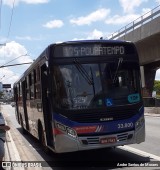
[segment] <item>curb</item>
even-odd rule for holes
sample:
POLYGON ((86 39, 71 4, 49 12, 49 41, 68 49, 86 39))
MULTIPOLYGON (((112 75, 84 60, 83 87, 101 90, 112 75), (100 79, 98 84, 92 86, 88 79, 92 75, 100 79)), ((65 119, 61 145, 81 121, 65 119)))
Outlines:
POLYGON ((144 113, 145 117, 146 116, 159 117, 160 117, 160 114, 150 113, 144 113))
MULTIPOLYGON (((21 159, 16 146, 14 142, 10 132, 8 130, 6 133, 5 151, 4 162, 6 162, 7 164, 7 161, 10 165, 14 165, 12 163, 16 162, 15 163, 17 162, 15 161, 21 162, 21 159)), ((6 170, 15 170, 13 169, 20 170, 24 170, 24 168, 22 167, 17 167, 10 166, 6 167, 2 167, 6 170)), ((5 122, 7 125, 6 121, 5 122)))

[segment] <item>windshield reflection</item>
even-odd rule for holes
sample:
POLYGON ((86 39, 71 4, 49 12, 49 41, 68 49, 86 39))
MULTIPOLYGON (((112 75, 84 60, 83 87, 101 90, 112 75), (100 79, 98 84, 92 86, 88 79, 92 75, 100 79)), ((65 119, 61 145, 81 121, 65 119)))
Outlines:
POLYGON ((81 64, 77 61, 75 61, 74 65, 66 65, 54 66, 54 75, 53 73, 54 80, 54 84, 53 86, 55 99, 55 103, 57 108, 66 109, 86 109, 103 108, 112 106, 128 104, 135 103, 140 101, 140 97, 138 92, 139 90, 139 71, 137 66, 137 68, 132 64, 121 62, 120 64, 115 62, 99 64, 81 64), (137 98, 132 100, 131 98, 137 98))

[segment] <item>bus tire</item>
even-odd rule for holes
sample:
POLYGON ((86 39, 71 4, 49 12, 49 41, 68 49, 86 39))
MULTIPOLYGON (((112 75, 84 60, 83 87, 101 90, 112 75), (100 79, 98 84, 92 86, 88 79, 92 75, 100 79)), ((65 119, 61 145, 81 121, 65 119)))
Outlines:
POLYGON ((38 129, 39 141, 44 151, 47 153, 49 152, 49 150, 45 143, 45 140, 43 128, 41 123, 39 121, 38 125, 38 129))

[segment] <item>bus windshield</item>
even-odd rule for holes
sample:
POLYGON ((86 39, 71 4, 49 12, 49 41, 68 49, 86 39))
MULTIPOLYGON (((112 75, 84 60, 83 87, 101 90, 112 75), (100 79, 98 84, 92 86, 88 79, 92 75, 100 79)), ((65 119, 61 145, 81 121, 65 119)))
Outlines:
POLYGON ((55 104, 56 108, 63 109, 75 110, 80 109, 90 109, 111 107, 128 104, 132 104, 140 102, 140 93, 139 95, 140 87, 139 83, 140 81, 138 63, 134 63, 126 62, 120 60, 116 62, 110 62, 94 64, 81 64, 77 61, 73 62, 75 64, 54 66, 54 71, 53 76, 54 82, 53 84, 55 104))

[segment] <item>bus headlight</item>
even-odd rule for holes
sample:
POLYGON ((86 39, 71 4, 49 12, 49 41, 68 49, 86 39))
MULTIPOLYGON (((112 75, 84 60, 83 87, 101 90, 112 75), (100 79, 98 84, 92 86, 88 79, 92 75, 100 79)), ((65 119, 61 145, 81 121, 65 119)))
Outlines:
POLYGON ((60 130, 60 131, 73 137, 76 138, 77 135, 75 130, 62 124, 58 122, 56 122, 56 128, 60 130))
POLYGON ((136 131, 144 124, 145 120, 144 121, 144 116, 142 116, 135 124, 135 129, 136 131))
POLYGON ((72 129, 68 127, 67 128, 67 134, 75 138, 76 138, 76 132, 72 129))
POLYGON ((57 128, 62 131, 66 131, 66 127, 63 125, 59 123, 56 123, 57 128))

